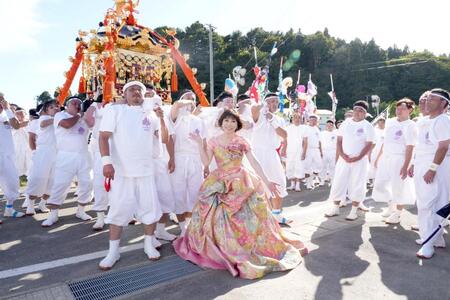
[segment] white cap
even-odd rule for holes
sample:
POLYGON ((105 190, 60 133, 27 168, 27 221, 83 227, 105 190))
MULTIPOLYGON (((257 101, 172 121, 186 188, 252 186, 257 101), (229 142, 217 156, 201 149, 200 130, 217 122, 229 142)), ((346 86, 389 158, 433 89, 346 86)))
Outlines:
POLYGON ((123 86, 123 87, 122 91, 125 92, 128 87, 129 89, 129 87, 137 85, 141 87, 143 91, 143 94, 147 93, 146 92, 146 88, 144 84, 139 81, 131 81, 127 83, 123 86))

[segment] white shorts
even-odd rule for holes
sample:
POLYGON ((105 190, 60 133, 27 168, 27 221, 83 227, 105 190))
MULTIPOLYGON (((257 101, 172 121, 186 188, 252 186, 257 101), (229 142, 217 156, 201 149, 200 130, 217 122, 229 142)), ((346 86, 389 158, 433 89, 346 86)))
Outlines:
POLYGON ((104 185, 105 181, 105 178, 103 174, 103 165, 100 152, 93 152, 93 184, 94 200, 94 204, 92 208, 93 211, 107 211, 109 203, 108 198, 108 194, 105 189, 104 185))
POLYGON ((300 179, 305 177, 305 170, 304 166, 305 164, 305 160, 301 160, 301 156, 300 152, 289 153, 288 151, 287 155, 286 164, 286 177, 289 179, 300 179))
POLYGON ((198 193, 204 179, 203 176, 203 167, 199 155, 195 154, 179 153, 175 153, 175 171, 169 175, 172 183, 174 199, 174 213, 178 214, 182 214, 186 212, 191 212, 197 201, 198 193))
POLYGON ((340 156, 336 164, 335 173, 330 191, 329 200, 334 201, 346 200, 347 194, 351 201, 360 202, 364 200, 366 195, 366 184, 369 164, 367 156, 362 159, 353 163, 347 163, 340 156))
POLYGON ((253 152, 260 165, 268 179, 270 181, 274 182, 278 184, 278 190, 280 197, 284 197, 288 195, 286 188, 286 175, 279 156, 275 149, 270 149, 258 147, 253 148, 253 152))
POLYGON ((155 181, 157 192, 158 197, 161 209, 163 213, 170 213, 174 211, 174 198, 171 180, 169 176, 168 167, 168 163, 165 159, 161 158, 154 158, 153 161, 154 161, 155 181))
POLYGON ((29 171, 28 178, 28 182, 26 192, 27 195, 40 197, 44 195, 49 195, 52 186, 54 175, 54 168, 56 157, 56 148, 51 146, 40 146, 33 154, 31 167, 29 171))
POLYGON ((320 154, 320 149, 318 148, 308 148, 306 154, 306 160, 305 158, 306 164, 306 174, 310 174, 314 173, 319 174, 322 169, 322 158, 320 154))
POLYGON ((77 190, 78 196, 78 203, 83 204, 88 204, 92 199, 92 188, 91 155, 87 152, 68 152, 60 151, 57 153, 54 171, 54 181, 51 188, 50 197, 47 202, 49 204, 62 205, 67 195, 68 190, 75 177, 77 178, 78 186, 77 190))
POLYGON ((6 199, 12 201, 16 200, 20 196, 19 189, 19 175, 16 166, 15 162, 14 155, 6 155, 0 153, 0 188, 2 189, 6 199))
POLYGON ((109 194, 109 202, 110 208, 104 223, 120 226, 127 226, 130 221, 135 217, 140 222, 146 225, 149 225, 155 223, 161 218, 162 214, 156 192, 154 176, 136 177, 131 177, 115 176, 115 179, 111 183, 111 188, 109 194))
POLYGON ((400 176, 400 171, 404 162, 404 154, 397 155, 385 153, 382 154, 378 163, 377 173, 374 182, 374 186, 372 194, 373 199, 378 202, 387 202, 391 201, 395 204, 403 205, 410 205, 414 204, 416 199, 415 193, 414 180, 408 176, 403 181, 400 176))

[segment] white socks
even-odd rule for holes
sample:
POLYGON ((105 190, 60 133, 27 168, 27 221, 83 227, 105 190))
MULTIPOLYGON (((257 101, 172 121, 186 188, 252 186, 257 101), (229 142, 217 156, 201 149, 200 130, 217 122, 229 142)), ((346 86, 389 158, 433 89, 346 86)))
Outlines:
POLYGON ((97 211, 97 220, 93 226, 93 229, 96 231, 102 230, 104 226, 105 222, 104 224, 105 213, 103 211, 99 211, 98 213, 97 211))
POLYGON ((154 235, 145 235, 144 240, 144 251, 147 255, 150 260, 157 260, 160 258, 160 254, 156 248, 155 247, 155 243, 156 239, 154 235))
POLYGON ((108 270, 112 268, 116 262, 120 259, 120 250, 119 248, 120 244, 120 240, 110 240, 109 243, 109 250, 107 255, 99 264, 100 269, 104 270, 108 270))
POLYGON ((78 205, 77 214, 76 212, 76 217, 83 220, 83 221, 87 221, 92 219, 92 217, 87 214, 84 210, 85 209, 84 206, 80 205, 78 205))
POLYGON ((43 228, 44 227, 49 227, 51 226, 58 221, 58 209, 51 209, 48 218, 41 224, 43 228))
POLYGON ((171 241, 175 239, 177 237, 167 232, 165 227, 165 223, 157 223, 156 225, 156 229, 155 234, 156 238, 164 240, 171 241))

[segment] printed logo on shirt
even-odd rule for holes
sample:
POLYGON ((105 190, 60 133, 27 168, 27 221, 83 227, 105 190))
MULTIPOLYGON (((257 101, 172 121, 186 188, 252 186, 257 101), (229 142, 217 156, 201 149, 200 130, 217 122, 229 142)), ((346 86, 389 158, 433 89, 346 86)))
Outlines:
POLYGON ((359 128, 356 132, 357 137, 358 136, 362 136, 364 133, 364 129, 363 128, 359 128))
POLYGON ((397 130, 399 131, 395 132, 394 140, 395 138, 395 140, 399 140, 402 136, 403 135, 402 130, 397 130))
POLYGON ((150 120, 147 118, 149 117, 145 117, 142 122, 143 127, 144 131, 149 131, 151 126, 150 120))
POLYGON ((83 135, 85 133, 85 129, 83 127, 79 127, 78 130, 78 134, 83 135))
POLYGON ((335 136, 331 136, 331 140, 334 140, 335 138, 335 136))

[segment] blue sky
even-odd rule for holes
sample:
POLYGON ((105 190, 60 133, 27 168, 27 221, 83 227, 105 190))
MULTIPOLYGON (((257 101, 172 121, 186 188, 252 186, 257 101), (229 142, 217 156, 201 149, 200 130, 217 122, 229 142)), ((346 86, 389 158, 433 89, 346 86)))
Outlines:
MULTIPOLYGON (((221 34, 227 34, 234 30, 240 30, 245 32, 254 27, 262 27, 268 30, 284 30, 301 28, 302 32, 308 34, 328 27, 331 34, 349 41, 357 37, 365 41, 375 38, 376 42, 384 48, 396 44, 401 48, 407 43, 411 49, 420 50, 427 49, 437 54, 450 52, 450 46, 448 18, 438 12, 449 12, 450 0, 427 0, 426 5, 418 5, 414 1, 396 0, 363 1, 351 0, 316 0, 312 1, 294 0, 279 0, 275 1, 259 0, 230 0, 226 1, 186 0, 158 1, 152 0, 140 0, 138 23, 152 28, 163 25, 183 28, 196 21, 213 24, 221 34)), ((44 90, 53 91, 64 82, 63 72, 70 67, 68 57, 74 55, 75 39, 79 29, 86 30, 97 28, 98 22, 102 20, 106 10, 114 5, 114 0, 0 0, 0 22, 3 29, 7 28, 8 32, 0 43, 0 91, 4 93, 8 100, 29 108, 34 105, 34 97, 44 90)), ((72 90, 76 90, 75 83, 72 90)))

